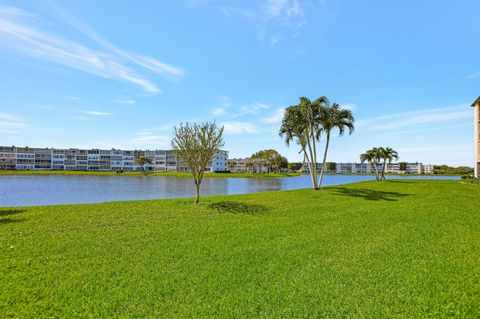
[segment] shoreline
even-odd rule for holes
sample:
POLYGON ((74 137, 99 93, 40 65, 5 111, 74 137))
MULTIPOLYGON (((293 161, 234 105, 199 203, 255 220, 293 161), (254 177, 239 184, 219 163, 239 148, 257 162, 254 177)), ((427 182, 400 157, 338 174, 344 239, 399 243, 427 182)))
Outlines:
MULTIPOLYGON (((114 171, 76 171, 54 170, 0 170, 0 175, 48 175, 75 176, 130 176, 173 177, 190 178, 191 174, 188 172, 141 172, 137 171, 118 173, 114 171)), ((209 178, 272 178, 295 177, 309 174, 306 172, 261 173, 234 173, 218 172, 216 173, 206 172, 204 177, 209 178)), ((389 173, 385 176, 462 176, 462 174, 395 174, 389 173)), ((329 172, 324 175, 348 175, 373 176, 376 174, 366 173, 337 173, 329 172)))

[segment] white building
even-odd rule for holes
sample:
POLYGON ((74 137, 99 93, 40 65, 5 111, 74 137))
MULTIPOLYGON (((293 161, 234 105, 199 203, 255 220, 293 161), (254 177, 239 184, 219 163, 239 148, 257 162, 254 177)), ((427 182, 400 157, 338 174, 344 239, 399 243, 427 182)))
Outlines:
POLYGON ((480 96, 472 103, 472 107, 474 108, 474 175, 476 178, 480 178, 480 96))
MULTIPOLYGON (((385 169, 386 173, 391 174, 433 174, 433 165, 430 164, 424 165, 421 163, 406 163, 406 167, 404 171, 400 170, 400 163, 387 163, 385 169)), ((362 173, 367 174, 371 174, 375 172, 374 167, 369 163, 336 163, 336 173, 341 174, 362 173)), ((377 163, 377 171, 381 172, 383 168, 383 163, 377 163)), ((317 171, 321 172, 320 171, 322 167, 322 163, 317 163, 317 171)), ((304 171, 307 172, 309 171, 308 165, 306 162, 304 165, 304 171)))
MULTIPOLYGON (((135 160, 140 157, 146 157, 151 160, 152 164, 145 164, 145 170, 169 172, 176 172, 189 171, 182 161, 176 155, 175 151, 169 150, 156 150, 152 151, 131 150, 69 149, 37 148, 8 146, 0 146, 0 169, 21 170, 67 170, 90 171, 137 171, 141 169, 140 166, 135 164, 135 160)), ((221 150, 216 153, 206 169, 208 171, 227 171, 228 155, 227 151, 221 150)))

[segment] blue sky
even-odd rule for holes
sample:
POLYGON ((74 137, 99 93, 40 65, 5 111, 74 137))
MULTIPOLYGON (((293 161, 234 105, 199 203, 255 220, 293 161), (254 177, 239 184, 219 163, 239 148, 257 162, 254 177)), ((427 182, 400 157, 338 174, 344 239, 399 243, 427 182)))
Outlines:
POLYGON ((314 99, 322 95, 352 110, 357 120, 354 135, 333 139, 329 161, 357 161, 360 153, 373 146, 389 146, 399 150, 401 161, 419 161, 436 164, 471 165, 473 157, 473 113, 469 105, 480 93, 480 24, 478 18, 480 1, 410 1, 274 0, 242 1, 214 0, 157 1, 0 1, 0 79, 1 83, 0 122, 1 144, 42 147, 91 147, 141 149, 169 148, 172 126, 187 121, 216 121, 225 127, 226 147, 233 157, 245 157, 260 149, 275 148, 292 160, 302 160, 295 146, 287 148, 277 132, 284 106, 296 104, 300 95, 314 99))

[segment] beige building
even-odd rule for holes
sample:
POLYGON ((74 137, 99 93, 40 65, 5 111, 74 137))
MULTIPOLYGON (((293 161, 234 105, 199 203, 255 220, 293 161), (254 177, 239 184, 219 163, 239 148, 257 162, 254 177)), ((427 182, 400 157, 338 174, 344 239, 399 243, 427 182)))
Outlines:
POLYGON ((472 107, 474 107, 474 146, 475 150, 474 153, 475 159, 474 163, 475 177, 480 178, 480 96, 472 103, 472 107))

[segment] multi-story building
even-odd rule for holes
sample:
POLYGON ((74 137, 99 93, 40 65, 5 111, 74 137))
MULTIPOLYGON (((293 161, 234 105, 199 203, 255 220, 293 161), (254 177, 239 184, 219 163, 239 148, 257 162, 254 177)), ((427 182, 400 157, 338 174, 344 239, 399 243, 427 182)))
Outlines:
MULTIPOLYGON (((148 150, 144 151, 140 150, 126 150, 74 149, 38 148, 8 146, 0 146, 0 169, 21 170, 68 170, 91 171, 136 171, 142 169, 136 163, 136 159, 140 157, 146 157, 150 159, 151 163, 144 166, 145 170, 171 172, 179 172, 188 171, 187 167, 177 156, 174 150, 156 150, 152 151, 148 150)), ((228 151, 221 150, 216 152, 206 169, 208 171, 228 171, 228 151)))
POLYGON ((425 174, 434 174, 434 165, 430 164, 426 164, 422 166, 422 171, 423 169, 422 173, 425 174))
MULTIPOLYGON (((421 163, 406 163, 406 169, 401 171, 400 167, 400 163, 387 163, 385 169, 386 173, 391 174, 433 174, 433 165, 428 164, 424 165, 421 163)), ((336 163, 336 173, 340 174, 359 173, 370 174, 375 172, 375 168, 369 163, 336 163)), ((383 163, 378 163, 376 166, 376 171, 381 172, 383 168, 383 163)), ((322 167, 322 163, 317 163, 317 171, 320 171, 322 167)), ((309 171, 308 165, 306 162, 304 165, 304 171, 307 172, 309 171)))
POLYGON ((239 173, 243 173, 247 172, 247 164, 248 158, 235 158, 229 160, 229 167, 228 167, 231 172, 239 173))
POLYGON ((476 178, 480 178, 480 96, 472 103, 472 107, 474 108, 474 175, 476 178))

